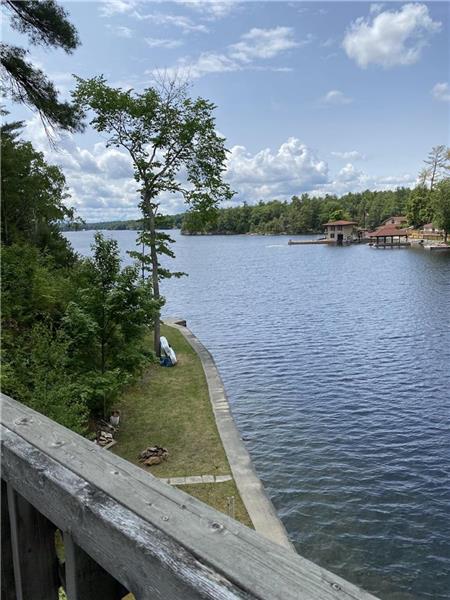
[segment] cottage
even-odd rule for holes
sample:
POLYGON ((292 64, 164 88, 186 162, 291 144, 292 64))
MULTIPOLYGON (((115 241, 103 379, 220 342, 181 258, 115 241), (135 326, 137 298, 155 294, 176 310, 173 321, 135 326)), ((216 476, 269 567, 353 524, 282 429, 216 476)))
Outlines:
POLYGON ((394 225, 395 227, 399 227, 403 226, 407 224, 407 218, 408 217, 399 215, 400 216, 392 216, 383 221, 382 225, 394 225))
POLYGON ((428 239, 439 239, 442 235, 443 237, 444 232, 443 230, 438 228, 432 223, 428 223, 428 224, 423 225, 421 232, 423 234, 423 238, 428 239))
POLYGON ((357 222, 344 220, 339 220, 335 221, 331 221, 324 224, 324 232, 327 240, 338 244, 342 244, 345 242, 349 243, 358 239, 357 228, 356 230, 357 222))

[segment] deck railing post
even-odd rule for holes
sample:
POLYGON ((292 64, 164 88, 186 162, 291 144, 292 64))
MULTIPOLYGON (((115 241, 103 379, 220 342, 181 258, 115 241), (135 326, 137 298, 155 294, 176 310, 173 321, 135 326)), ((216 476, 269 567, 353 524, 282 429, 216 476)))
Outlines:
POLYGON ((1 479, 1 598, 6 599, 15 599, 16 595, 15 590, 14 572, 13 565, 11 539, 11 531, 9 517, 7 495, 7 487, 5 482, 1 479))
POLYGON ((15 600, 58 600, 59 581, 58 576, 58 563, 55 546, 55 526, 12 488, 10 484, 7 484, 7 495, 11 536, 12 557, 15 583, 15 600))
POLYGON ((121 584, 97 563, 81 548, 76 544, 70 534, 64 532, 65 575, 66 587, 66 593, 68 600, 98 600, 104 598, 108 600, 119 600, 125 596, 128 592, 121 584))

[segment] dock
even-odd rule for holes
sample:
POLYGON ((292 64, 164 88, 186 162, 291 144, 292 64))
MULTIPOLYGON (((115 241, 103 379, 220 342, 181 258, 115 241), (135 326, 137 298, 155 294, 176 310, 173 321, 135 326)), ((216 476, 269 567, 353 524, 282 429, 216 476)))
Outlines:
POLYGON ((403 241, 404 242, 388 242, 370 243, 369 245, 375 248, 401 248, 410 247, 412 243, 403 241))
POLYGON ((312 240, 291 240, 291 239, 288 241, 288 245, 309 245, 314 244, 312 245, 323 244, 332 244, 336 242, 334 242, 324 238, 320 239, 312 240))

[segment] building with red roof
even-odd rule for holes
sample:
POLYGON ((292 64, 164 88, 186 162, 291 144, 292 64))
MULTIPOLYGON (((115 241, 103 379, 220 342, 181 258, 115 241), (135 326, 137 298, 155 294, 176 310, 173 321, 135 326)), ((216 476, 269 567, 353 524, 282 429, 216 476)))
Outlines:
POLYGON ((408 240, 408 236, 410 233, 410 229, 401 229, 392 224, 386 224, 388 225, 383 225, 373 232, 368 234, 372 244, 379 246, 394 246, 409 245, 408 240))

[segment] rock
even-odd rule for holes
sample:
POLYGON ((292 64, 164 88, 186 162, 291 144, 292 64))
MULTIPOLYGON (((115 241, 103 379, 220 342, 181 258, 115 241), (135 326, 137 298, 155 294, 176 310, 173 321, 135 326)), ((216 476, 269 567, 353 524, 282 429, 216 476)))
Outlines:
POLYGON ((158 456, 151 456, 151 457, 145 460, 144 463, 145 465, 150 466, 154 465, 159 464, 163 461, 162 457, 158 456))

